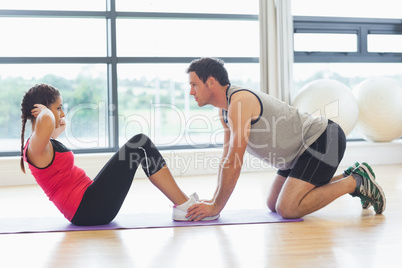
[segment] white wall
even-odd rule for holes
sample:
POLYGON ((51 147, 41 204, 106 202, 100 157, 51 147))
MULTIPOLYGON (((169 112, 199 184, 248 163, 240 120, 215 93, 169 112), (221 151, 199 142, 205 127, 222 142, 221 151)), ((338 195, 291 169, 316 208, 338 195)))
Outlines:
MULTIPOLYGON (((187 150, 161 151, 171 171, 174 176, 188 176, 206 174, 217 174, 218 166, 222 151, 219 149, 204 149, 200 150, 187 150)), ((390 143, 354 142, 349 142, 344 158, 341 164, 342 168, 348 166, 356 161, 363 162, 367 162, 372 165, 402 164, 402 140, 398 140, 390 143)), ((34 184, 35 181, 26 165, 27 174, 23 174, 20 170, 19 165, 19 157, 2 157, 0 160, 0 186, 23 185, 34 184)), ((84 169, 91 178, 93 178, 113 154, 107 154, 79 154, 75 155, 76 165, 84 169)), ((262 170, 271 169, 271 167, 257 159, 247 154, 244 161, 243 168, 243 172, 262 171, 262 170)), ((146 178, 144 173, 140 168, 135 176, 138 178, 146 178)))

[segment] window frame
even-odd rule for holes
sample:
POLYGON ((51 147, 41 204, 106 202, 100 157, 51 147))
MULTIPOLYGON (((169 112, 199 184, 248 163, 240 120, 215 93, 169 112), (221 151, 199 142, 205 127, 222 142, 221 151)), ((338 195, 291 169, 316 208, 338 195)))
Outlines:
POLYGON ((372 63, 389 62, 402 62, 402 53, 396 53, 388 52, 384 53, 374 52, 368 52, 368 35, 373 34, 379 34, 402 35, 402 19, 382 19, 360 18, 332 17, 300 16, 293 16, 294 34, 299 33, 319 33, 342 34, 357 34, 357 52, 324 52, 300 51, 294 52, 294 63, 310 63, 317 62, 321 63, 330 62, 372 63))
MULTIPOLYGON (((373 34, 402 35, 402 19, 351 18, 347 17, 328 17, 306 16, 293 16, 293 33, 319 33, 342 34, 348 34, 353 33, 357 35, 357 52, 340 52, 294 51, 294 63, 402 63, 402 53, 384 52, 368 52, 368 35, 373 34)), ((360 138, 354 138, 347 141, 364 141, 360 138)))
MULTIPOLYGON (((189 63, 193 60, 200 57, 117 57, 116 46, 116 23, 117 19, 125 18, 136 19, 158 19, 201 20, 231 20, 258 21, 258 15, 242 14, 189 13, 151 12, 132 12, 116 11, 115 0, 105 0, 106 6, 105 11, 81 11, 35 10, 0 10, 0 17, 52 18, 101 18, 105 19, 107 49, 106 57, 0 57, 0 64, 107 64, 107 84, 108 98, 107 103, 108 107, 117 107, 109 112, 107 120, 108 124, 108 135, 109 147, 105 148, 83 149, 73 149, 73 153, 97 153, 114 152, 119 149, 118 116, 118 82, 117 65, 127 63, 135 64, 150 63, 162 64, 171 63, 189 63)), ((220 57, 227 63, 259 63, 259 57, 220 57)), ((196 148, 189 145, 178 145, 174 146, 159 147, 162 150, 183 149, 196 148)), ((13 151, 0 152, 0 156, 17 156, 21 152, 13 151)), ((214 145, 210 144, 202 147, 204 148, 215 147, 214 145)))

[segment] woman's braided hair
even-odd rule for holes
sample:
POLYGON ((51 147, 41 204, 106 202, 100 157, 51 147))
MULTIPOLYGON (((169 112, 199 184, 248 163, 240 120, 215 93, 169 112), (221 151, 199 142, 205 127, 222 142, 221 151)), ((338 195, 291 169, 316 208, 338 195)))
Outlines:
POLYGON ((28 90, 23 97, 21 104, 21 113, 22 111, 21 117, 22 121, 21 140, 21 157, 20 164, 21 170, 25 173, 24 161, 23 157, 24 143, 24 136, 26 124, 28 119, 32 121, 31 122, 35 120, 35 117, 31 114, 31 110, 35 108, 34 105, 36 104, 40 104, 44 105, 49 108, 57 99, 60 95, 60 92, 55 88, 49 85, 45 84, 38 84, 28 90))

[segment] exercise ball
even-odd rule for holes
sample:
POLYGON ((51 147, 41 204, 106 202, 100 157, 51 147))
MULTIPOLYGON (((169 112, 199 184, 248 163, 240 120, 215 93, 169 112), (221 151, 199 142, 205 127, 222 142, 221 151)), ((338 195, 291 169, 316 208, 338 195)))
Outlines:
POLYGON ((293 106, 300 110, 298 111, 310 113, 314 115, 326 117, 339 124, 345 133, 347 135, 352 132, 357 123, 359 115, 359 110, 357 102, 351 90, 344 84, 338 81, 330 79, 319 79, 309 83, 302 88, 293 101, 293 106))
POLYGON ((362 135, 364 139, 377 142, 388 142, 393 140, 402 136, 402 85, 398 80, 387 78, 372 78, 364 81, 359 84, 352 90, 357 100, 359 107, 359 120, 356 128, 362 135))

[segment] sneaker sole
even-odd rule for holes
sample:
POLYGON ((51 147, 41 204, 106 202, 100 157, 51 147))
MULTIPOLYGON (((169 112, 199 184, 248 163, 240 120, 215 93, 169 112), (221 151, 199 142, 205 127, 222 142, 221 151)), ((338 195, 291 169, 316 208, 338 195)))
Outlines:
MULTIPOLYGON (((202 221, 212 221, 217 219, 221 216, 219 215, 211 217, 206 217, 201 220, 202 221)), ((174 221, 182 222, 189 221, 188 218, 182 217, 174 217, 173 220, 174 221)))
MULTIPOLYGON (((361 165, 365 167, 369 170, 369 171, 368 175, 369 173, 370 179, 372 179, 374 182, 376 178, 375 175, 375 174, 371 167, 372 166, 370 166, 365 162, 364 161, 361 165)), ((367 209, 371 207, 372 205, 370 201, 365 201, 363 205, 362 203, 362 207, 363 209, 367 209)))
MULTIPOLYGON (((219 216, 215 217, 206 217, 201 220, 202 221, 213 221, 219 218, 219 216)), ((173 221, 179 221, 181 222, 186 221, 190 221, 186 218, 179 218, 181 219, 175 218, 177 219, 173 219, 173 221)))
POLYGON ((373 176, 373 180, 374 180, 376 179, 375 174, 373 170, 370 165, 365 162, 364 162, 360 165, 365 167, 369 170, 369 174, 373 176))
MULTIPOLYGON (((348 176, 352 175, 354 169, 358 168, 361 164, 358 162, 355 162, 354 164, 344 171, 344 174, 348 176)), ((371 207, 372 205, 370 201, 363 201, 362 199, 361 204, 363 209, 367 209, 371 207)), ((362 165, 364 165, 368 167, 371 172, 374 176, 375 178, 375 175, 371 168, 367 163, 363 162, 362 165)))
POLYGON ((377 182, 376 182, 374 173, 371 168, 367 163, 363 163, 359 166, 363 168, 366 173, 367 174, 368 174, 371 181, 377 188, 383 200, 383 206, 381 210, 382 211, 376 211, 377 214, 381 214, 384 210, 385 212, 386 204, 386 198, 382 188, 381 187, 377 182))

